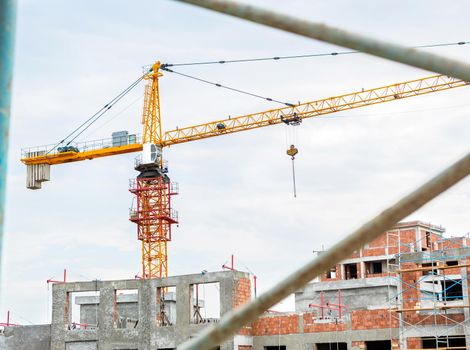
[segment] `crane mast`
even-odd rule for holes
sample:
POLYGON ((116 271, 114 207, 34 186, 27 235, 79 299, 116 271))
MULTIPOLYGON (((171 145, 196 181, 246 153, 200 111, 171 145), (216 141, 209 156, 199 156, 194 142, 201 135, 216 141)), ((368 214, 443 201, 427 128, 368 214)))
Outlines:
POLYGON ((137 224, 137 237, 141 242, 142 260, 142 278, 162 278, 168 276, 168 243, 171 239, 171 231, 172 225, 178 222, 177 213, 171 207, 171 197, 177 193, 177 184, 171 182, 167 174, 168 170, 162 156, 161 142, 162 138, 162 127, 160 109, 159 88, 158 83, 162 74, 159 70, 161 62, 156 62, 152 67, 151 72, 145 76, 146 81, 143 114, 142 120, 143 128, 143 153, 136 158, 135 168, 139 173, 136 179, 130 180, 129 191, 136 196, 135 207, 130 210, 130 220, 137 224))

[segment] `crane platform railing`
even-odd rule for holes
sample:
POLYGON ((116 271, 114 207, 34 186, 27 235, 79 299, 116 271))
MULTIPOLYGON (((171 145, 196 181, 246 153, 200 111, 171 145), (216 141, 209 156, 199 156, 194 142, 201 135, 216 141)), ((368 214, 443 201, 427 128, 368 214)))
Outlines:
POLYGON ((51 144, 31 147, 21 149, 21 158, 27 158, 31 156, 31 154, 56 155, 60 153, 71 152, 86 152, 105 149, 107 148, 116 147, 132 144, 142 144, 142 134, 130 134, 124 139, 117 140, 114 138, 107 138, 77 142, 73 142, 63 146, 55 144, 51 144))
MULTIPOLYGON (((81 160, 89 158, 91 159, 96 157, 95 152, 100 152, 104 156, 112 154, 116 152, 123 153, 133 152, 142 148, 142 134, 130 134, 124 138, 106 138, 93 140, 89 140, 81 142, 73 142, 69 144, 61 145, 53 144, 24 148, 21 149, 21 157, 23 161, 32 158, 36 158, 41 159, 41 162, 49 164, 57 164, 61 163, 59 155, 70 158, 70 155, 77 154, 77 160, 81 160), (104 150, 109 150, 109 154, 102 152, 104 150)), ((73 158, 69 160, 73 162, 73 158)))

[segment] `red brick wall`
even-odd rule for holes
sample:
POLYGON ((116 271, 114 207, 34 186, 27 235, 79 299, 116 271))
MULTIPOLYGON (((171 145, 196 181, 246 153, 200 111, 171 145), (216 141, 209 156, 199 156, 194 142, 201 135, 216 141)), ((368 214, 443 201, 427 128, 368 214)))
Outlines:
POLYGON ((407 345, 408 349, 421 349, 422 347, 422 343, 421 338, 413 338, 409 337, 408 339, 407 337, 407 345))
MULTIPOLYGON (((388 249, 389 254, 393 254, 398 253, 398 239, 397 235, 399 231, 397 230, 392 230, 385 233, 374 240, 368 243, 366 247, 363 250, 363 256, 370 256, 385 255, 385 248, 387 245, 387 234, 388 236, 388 249)), ((405 243, 409 244, 416 241, 416 232, 414 227, 409 229, 402 229, 400 232, 400 242, 401 244, 405 243)), ((403 251, 404 247, 401 247, 401 251, 403 251)))
POLYGON ((360 250, 356 250, 358 251, 354 251, 353 254, 348 258, 359 258, 361 253, 360 250))
POLYGON ((251 297, 251 282, 249 278, 241 278, 238 280, 234 281, 233 300, 233 308, 235 309, 240 306, 250 301, 251 297))
POLYGON ((352 311, 351 318, 353 331, 354 330, 383 329, 388 328, 398 328, 398 322, 396 318, 390 317, 388 309, 378 309, 376 310, 360 310, 352 311))
POLYGON ((466 246, 467 246, 467 239, 462 237, 452 237, 450 238, 449 238, 444 241, 438 243, 438 249, 445 249, 460 248, 466 246))
POLYGON ((321 281, 325 281, 338 280, 342 279, 341 276, 341 272, 340 265, 336 265, 335 267, 336 273, 336 277, 334 278, 327 278, 327 272, 324 272, 321 276, 321 281))
POLYGON ((347 329, 345 323, 340 323, 336 324, 335 322, 323 323, 314 323, 314 313, 305 313, 303 315, 304 329, 304 333, 327 332, 344 331, 347 329))
MULTIPOLYGON (((234 281, 233 294, 233 302, 232 300, 233 309, 235 309, 246 303, 250 301, 251 297, 251 282, 249 278, 241 278, 234 281)), ((248 325, 249 326, 245 326, 238 331, 238 334, 243 335, 252 335, 252 327, 248 325)))
MULTIPOLYGON (((402 252, 408 252, 417 250, 420 245, 426 249, 426 231, 430 232, 431 247, 427 250, 433 250, 438 244, 433 244, 443 238, 441 235, 419 227, 419 237, 422 239, 417 243, 416 227, 401 229, 400 231, 396 230, 389 231, 369 243, 362 249, 354 252, 349 258, 369 257, 385 255, 388 242, 388 254, 396 254, 399 250, 402 252), (399 247, 397 234, 400 233, 400 247, 399 247)), ((461 239, 456 239, 454 243, 445 243, 451 247, 461 247, 463 242, 461 239)), ((341 270, 340 265, 336 265, 336 279, 344 279, 344 276, 341 276, 341 270)), ((385 270, 382 274, 369 275, 365 277, 383 277, 388 275, 385 270)), ((321 275, 321 281, 334 280, 326 278, 326 272, 321 275)), ((361 267, 360 264, 357 265, 358 277, 359 279, 361 275, 361 267)))
POLYGON ((252 324, 252 336, 274 335, 285 334, 290 334, 299 333, 299 315, 280 315, 278 316, 267 316, 261 317, 252 324))

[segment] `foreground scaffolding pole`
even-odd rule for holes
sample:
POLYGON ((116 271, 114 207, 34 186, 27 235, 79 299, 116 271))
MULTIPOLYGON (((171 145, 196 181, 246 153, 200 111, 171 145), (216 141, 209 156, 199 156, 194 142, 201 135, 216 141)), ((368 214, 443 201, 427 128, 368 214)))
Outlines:
POLYGON ((333 266, 367 243, 378 237, 399 221, 406 217, 443 192, 470 174, 470 153, 426 183, 378 215, 324 253, 290 275, 268 291, 252 302, 243 306, 224 317, 217 326, 210 327, 201 332, 200 336, 183 344, 180 349, 188 350, 211 349, 227 339, 246 324, 253 321, 265 311, 302 287, 331 266, 333 266))
MULTIPOLYGON (((470 171, 470 153, 443 172, 377 216, 329 250, 289 276, 257 299, 222 318, 219 324, 205 330, 197 337, 183 344, 180 348, 185 350, 206 349, 214 348, 233 334, 244 325, 254 320, 265 311, 306 284, 315 277, 348 256, 368 242, 376 238, 399 221, 409 215, 468 175, 470 171)), ((261 24, 333 44, 349 48, 405 64, 451 76, 470 82, 470 65, 465 63, 398 45, 374 39, 322 24, 299 19, 263 9, 226 0, 177 0, 213 10, 261 24)))
POLYGON ((0 0, 0 268, 1 266, 1 256, 3 237, 4 207, 5 199, 6 170, 9 134, 10 103, 11 99, 14 45, 14 41, 16 13, 16 0, 0 0))
POLYGON ((367 243, 378 237, 399 221, 406 217, 443 192, 470 174, 470 153, 426 183, 378 215, 324 253, 290 275, 268 291, 252 302, 243 306, 224 317, 217 326, 211 327, 201 332, 200 336, 183 344, 180 348, 185 350, 210 349, 215 347, 228 338, 247 323, 251 322, 268 309, 281 301, 289 295, 305 285, 331 266, 333 266, 367 243))

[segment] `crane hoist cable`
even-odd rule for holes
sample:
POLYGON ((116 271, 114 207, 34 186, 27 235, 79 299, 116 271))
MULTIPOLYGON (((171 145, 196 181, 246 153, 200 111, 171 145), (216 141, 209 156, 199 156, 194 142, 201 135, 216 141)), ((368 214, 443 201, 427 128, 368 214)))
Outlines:
MULTIPOLYGON (((319 53, 311 54, 295 55, 285 56, 263 57, 257 58, 235 59, 228 60, 206 61, 195 62, 179 63, 166 63, 161 66, 168 67, 186 66, 205 65, 235 63, 258 62, 263 61, 292 59, 320 57, 331 56, 346 55, 351 54, 359 54, 363 52, 357 51, 339 51, 337 52, 319 53)), ((423 45, 411 46, 411 48, 430 48, 450 46, 460 46, 465 45, 470 43, 469 41, 458 41, 460 42, 443 43, 429 44, 423 45)))
POLYGON ((286 134, 286 139, 290 144, 289 148, 286 150, 287 155, 291 157, 292 168, 293 190, 294 198, 296 198, 297 191, 296 190, 295 166, 294 163, 295 157, 299 152, 295 145, 296 141, 296 127, 300 125, 303 119, 295 113, 293 115, 287 116, 281 116, 281 121, 287 125, 286 134), (292 131, 292 136, 289 138, 287 135, 292 131), (288 129, 291 128, 291 130, 288 129))
POLYGON ((295 168, 294 162, 295 160, 295 155, 299 154, 298 153, 298 149, 293 145, 291 145, 289 149, 288 149, 286 153, 291 157, 292 167, 293 188, 294 199, 295 197, 296 199, 297 190, 296 192, 296 187, 295 168))
POLYGON ((132 90, 136 86, 143 80, 147 73, 145 73, 127 87, 112 99, 100 109, 89 118, 76 128, 48 151, 45 155, 49 154, 56 148, 67 140, 81 129, 83 129, 71 139, 67 142, 66 146, 70 145, 73 141, 92 125, 99 119, 108 111, 120 100, 132 90))
POLYGON ((208 84, 225 89, 239 93, 266 100, 270 102, 274 102, 291 107, 295 107, 295 104, 287 102, 285 102, 275 99, 263 96, 243 90, 238 89, 227 86, 217 83, 212 82, 207 80, 190 75, 172 70, 163 65, 162 65, 161 69, 165 71, 179 75, 188 78, 208 84))

